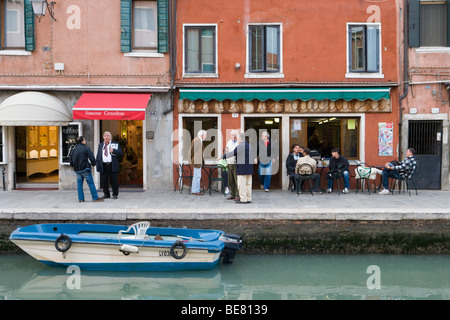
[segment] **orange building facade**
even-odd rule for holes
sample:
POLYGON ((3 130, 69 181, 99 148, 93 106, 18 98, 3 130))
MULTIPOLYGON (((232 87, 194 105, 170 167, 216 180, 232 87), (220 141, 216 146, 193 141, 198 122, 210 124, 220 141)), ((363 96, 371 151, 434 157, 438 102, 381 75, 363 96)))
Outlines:
MULTIPOLYGON (((401 69, 400 42, 403 29, 400 1, 373 2, 369 1, 274 1, 270 0, 218 1, 178 1, 176 18, 177 58, 174 122, 174 159, 186 162, 190 141, 200 129, 208 130, 206 161, 213 162, 222 153, 232 129, 259 136, 266 129, 278 147, 272 178, 272 188, 288 189, 289 183, 284 162, 294 143, 316 150, 319 158, 328 158, 332 147, 340 148, 342 154, 354 164, 365 162, 373 166, 380 165, 399 157, 399 124, 400 120, 399 95, 401 69)), ((260 186, 256 179, 257 173, 255 168, 254 185, 260 186)))

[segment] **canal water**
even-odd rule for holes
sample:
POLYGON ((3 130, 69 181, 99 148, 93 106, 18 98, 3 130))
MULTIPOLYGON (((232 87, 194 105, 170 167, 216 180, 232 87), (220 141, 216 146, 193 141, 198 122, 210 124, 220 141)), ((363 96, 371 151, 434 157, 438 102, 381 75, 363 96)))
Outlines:
POLYGON ((370 299, 393 300, 450 300, 450 255, 243 255, 236 255, 235 263, 228 265, 219 264, 214 270, 204 271, 174 272, 103 272, 49 267, 36 261, 28 255, 0 255, 0 300, 60 300, 167 300, 243 300, 366 300, 370 299))

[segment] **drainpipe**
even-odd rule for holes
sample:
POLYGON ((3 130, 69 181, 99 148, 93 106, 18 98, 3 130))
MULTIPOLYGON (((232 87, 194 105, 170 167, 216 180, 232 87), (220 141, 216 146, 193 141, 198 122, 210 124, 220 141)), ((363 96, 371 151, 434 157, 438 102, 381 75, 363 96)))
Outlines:
POLYGON ((170 75, 170 97, 171 103, 170 101, 171 108, 163 112, 163 117, 174 110, 174 81, 176 69, 176 29, 177 7, 177 0, 170 0, 168 5, 169 15, 169 47, 170 67, 169 71, 170 75))
POLYGON ((409 82, 408 74, 409 68, 409 48, 408 43, 409 39, 408 28, 408 0, 404 0, 404 7, 403 11, 404 23, 404 59, 403 64, 404 70, 404 90, 403 94, 399 97, 399 140, 400 146, 399 155, 399 159, 402 159, 402 150, 401 146, 402 140, 402 132, 403 114, 402 101, 408 96, 409 82))

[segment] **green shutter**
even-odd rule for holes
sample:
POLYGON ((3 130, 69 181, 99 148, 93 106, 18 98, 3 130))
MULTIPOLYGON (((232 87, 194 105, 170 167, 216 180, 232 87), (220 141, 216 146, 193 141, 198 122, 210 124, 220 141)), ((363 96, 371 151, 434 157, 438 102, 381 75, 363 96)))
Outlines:
POLYGON ((450 0, 447 0, 447 47, 450 47, 450 0))
POLYGON ((420 0, 409 0, 409 46, 412 47, 420 47, 420 0))
POLYGON ((121 52, 131 52, 132 27, 132 0, 121 0, 121 52))
POLYGON ((25 50, 28 51, 34 51, 35 49, 35 21, 34 14, 31 2, 31 0, 25 0, 24 3, 24 10, 25 32, 25 50))
POLYGON ((168 18, 169 14, 168 9, 168 0, 157 0, 158 32, 158 53, 167 53, 169 50, 169 43, 168 38, 169 32, 168 27, 169 29, 168 18))

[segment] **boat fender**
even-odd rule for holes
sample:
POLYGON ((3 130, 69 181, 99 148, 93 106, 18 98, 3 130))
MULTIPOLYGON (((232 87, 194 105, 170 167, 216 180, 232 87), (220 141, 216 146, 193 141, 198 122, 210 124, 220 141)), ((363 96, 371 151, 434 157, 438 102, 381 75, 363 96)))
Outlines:
POLYGON ((182 241, 178 240, 171 246, 170 253, 170 254, 173 258, 178 259, 182 259, 186 256, 187 252, 187 248, 185 244, 182 241), (179 256, 175 250, 177 248, 181 248, 183 249, 183 253, 180 255, 179 256))
POLYGON ((135 246, 127 245, 126 246, 125 244, 121 246, 120 251, 125 255, 129 255, 131 253, 137 253, 139 252, 139 248, 135 246))
POLYGON ((71 240, 69 236, 64 234, 61 234, 55 241, 55 248, 60 252, 65 252, 70 249, 71 245, 71 240))

